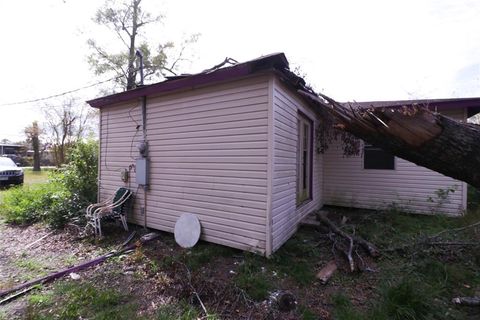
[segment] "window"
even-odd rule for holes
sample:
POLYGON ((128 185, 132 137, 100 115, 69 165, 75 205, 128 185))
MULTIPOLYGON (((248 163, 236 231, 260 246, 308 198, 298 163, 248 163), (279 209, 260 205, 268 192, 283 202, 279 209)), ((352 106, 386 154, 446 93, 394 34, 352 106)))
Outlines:
POLYGON ((391 154, 382 150, 382 149, 369 144, 364 144, 364 169, 384 169, 391 170, 395 169, 394 156, 391 154))
POLYGON ((312 139, 313 141, 312 121, 307 118, 302 114, 298 114, 298 120, 297 165, 297 206, 311 199, 312 168, 312 139))

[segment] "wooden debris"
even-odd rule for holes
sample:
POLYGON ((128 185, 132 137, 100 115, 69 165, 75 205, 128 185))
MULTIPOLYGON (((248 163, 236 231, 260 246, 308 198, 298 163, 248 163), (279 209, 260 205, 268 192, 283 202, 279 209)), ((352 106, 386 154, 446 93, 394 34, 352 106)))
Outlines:
POLYGON ((24 289, 9 296, 1 300, 0 301, 0 305, 1 305, 19 297, 28 292, 39 287, 39 284, 28 287, 24 288, 24 289))
POLYGON ((322 284, 326 284, 328 281, 333 275, 337 269, 337 265, 335 261, 336 260, 331 260, 317 273, 316 278, 320 280, 322 284))
POLYGON ((375 257, 380 256, 380 252, 374 245, 369 242, 358 236, 348 234, 337 227, 331 220, 326 217, 326 214, 322 213, 317 213, 316 215, 318 220, 325 224, 335 233, 349 240, 349 243, 356 242, 364 248, 368 252, 370 256, 375 257))
POLYGON ((475 296, 471 297, 457 297, 452 299, 452 303, 459 305, 470 306, 480 306, 480 296, 475 296))
POLYGON ((46 238, 54 233, 54 231, 50 232, 38 239, 31 243, 26 246, 25 245, 25 249, 27 249, 33 246, 46 238))

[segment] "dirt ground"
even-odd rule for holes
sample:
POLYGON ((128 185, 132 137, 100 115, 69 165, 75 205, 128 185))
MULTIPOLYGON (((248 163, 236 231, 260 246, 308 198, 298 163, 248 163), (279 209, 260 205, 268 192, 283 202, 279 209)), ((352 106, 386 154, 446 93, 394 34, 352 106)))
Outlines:
MULTIPOLYGON (((335 314, 334 296, 346 296, 351 302, 351 307, 360 312, 367 311, 379 297, 379 281, 389 276, 392 269, 404 267, 388 260, 381 264, 369 259, 364 260, 368 270, 351 274, 345 271, 346 266, 340 266, 340 270, 325 286, 315 279, 315 273, 333 258, 331 242, 323 229, 303 228, 270 259, 212 244, 200 243, 191 250, 184 250, 177 246, 171 234, 160 232, 160 238, 132 252, 115 257, 100 265, 78 273, 79 279, 73 279, 69 276, 40 288, 0 307, 0 319, 41 319, 32 317, 32 312, 53 312, 62 302, 57 301, 44 309, 32 308, 31 295, 55 292, 55 286, 62 283, 79 284, 88 284, 100 289, 110 288, 125 295, 134 309, 135 319, 175 319, 175 317, 160 317, 159 312, 167 306, 183 309, 193 308, 195 316, 182 316, 182 319, 194 319, 207 313, 216 315, 212 319, 333 319, 335 314), (273 292, 289 292, 296 298, 296 307, 293 311, 281 312, 270 300, 273 292), (387 264, 392 265, 388 271, 383 270, 387 264)), ((129 235, 114 224, 105 228, 106 238, 96 242, 92 237, 81 238, 75 228, 53 231, 39 224, 23 227, 7 225, 0 220, 0 291, 96 257, 116 249, 129 235)), ((469 276, 459 277, 459 287, 467 286, 469 276)), ((136 239, 147 231, 140 227, 131 226, 136 232, 136 239)), ((478 272, 472 271, 476 281, 480 279, 478 272)), ((346 316, 340 319, 365 319, 346 316)), ((45 319, 64 319, 60 316, 45 319)), ((449 303, 450 298, 445 298, 445 304, 449 303)))
MULTIPOLYGON (((57 282, 88 282, 99 286, 112 287, 129 294, 137 302, 137 316, 151 318, 159 307, 173 302, 184 301, 203 312, 198 297, 210 313, 215 313, 220 319, 303 319, 301 308, 285 313, 272 309, 267 300, 254 300, 236 285, 235 278, 249 258, 257 268, 258 262, 266 259, 223 247, 204 243, 200 244, 200 253, 179 248, 174 242, 172 235, 162 232, 160 238, 129 254, 122 255, 90 269, 79 272, 80 279, 76 280, 67 277, 57 282)), ((27 281, 92 259, 108 252, 124 241, 128 234, 113 225, 106 228, 107 237, 96 243, 92 238, 80 239, 76 230, 52 231, 38 224, 26 227, 10 226, 0 221, 0 290, 5 290, 27 281)), ((260 267, 266 278, 275 283, 275 289, 293 293, 302 308, 308 308, 308 312, 326 319, 330 318, 328 295, 340 289, 334 284, 326 288, 318 282, 313 282, 307 285, 301 285, 277 272, 260 267)), ((6 319, 26 319, 29 310, 28 293, 26 295, 0 307, 6 319)), ((356 288, 356 305, 362 305, 368 298, 368 283, 363 283, 361 287, 356 288)), ((49 292, 54 284, 46 284, 38 291, 49 292)), ((147 232, 141 228, 136 228, 137 236, 147 232)), ((325 262, 319 261, 319 266, 325 262)))

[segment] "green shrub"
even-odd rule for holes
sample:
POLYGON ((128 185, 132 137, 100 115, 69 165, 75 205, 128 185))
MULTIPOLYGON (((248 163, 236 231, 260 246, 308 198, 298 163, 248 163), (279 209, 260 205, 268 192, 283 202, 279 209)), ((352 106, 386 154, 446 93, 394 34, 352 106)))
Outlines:
POLYGON ((5 192, 0 207, 0 212, 7 222, 18 224, 24 224, 37 221, 46 220, 51 213, 51 208, 56 208, 61 207, 63 202, 70 197, 69 191, 65 189, 62 184, 54 181, 50 181, 47 183, 13 188, 5 192))
POLYGON ((96 200, 97 188, 97 143, 94 141, 78 142, 69 157, 69 163, 63 168, 55 172, 50 172, 48 183, 19 187, 8 190, 4 193, 0 209, 0 214, 5 217, 7 222, 19 224, 24 224, 39 221, 44 221, 54 227, 61 227, 69 221, 82 219, 84 215, 84 208, 96 200))
POLYGON ((71 193, 76 195, 79 201, 91 203, 96 201, 97 193, 98 160, 98 142, 91 140, 77 143, 68 157, 68 164, 63 168, 58 176, 59 179, 71 193))

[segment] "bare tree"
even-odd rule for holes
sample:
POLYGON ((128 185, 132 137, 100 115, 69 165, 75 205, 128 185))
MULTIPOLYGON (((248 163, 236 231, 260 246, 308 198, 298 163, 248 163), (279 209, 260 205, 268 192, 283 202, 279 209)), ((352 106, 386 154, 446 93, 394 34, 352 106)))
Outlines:
POLYGON ((89 108, 84 103, 79 104, 76 98, 70 98, 57 105, 48 105, 43 108, 43 112, 46 120, 46 127, 48 131, 49 144, 53 152, 55 164, 58 167, 67 162, 67 156, 69 149, 73 146, 75 142, 82 138, 91 132, 93 120, 95 116, 95 112, 89 108))
POLYGON ((34 152, 33 157, 33 171, 39 171, 41 170, 40 165, 40 136, 43 132, 43 131, 38 125, 37 121, 34 121, 31 126, 26 127, 24 130, 27 140, 28 143, 31 144, 33 152, 34 152))
POLYGON ((114 74, 118 84, 127 90, 135 88, 138 68, 135 64, 137 49, 142 53, 145 68, 144 75, 146 80, 165 76, 165 71, 174 74, 179 62, 184 60, 185 49, 192 43, 197 41, 198 34, 192 36, 181 43, 180 49, 172 62, 168 61, 169 51, 175 47, 173 42, 160 43, 153 48, 145 39, 144 29, 147 25, 160 22, 163 18, 162 14, 154 15, 142 9, 141 0, 125 0, 121 2, 113 0, 107 0, 102 8, 98 9, 93 20, 99 25, 108 27, 114 34, 124 48, 123 51, 112 53, 101 46, 93 39, 88 39, 88 44, 93 52, 87 59, 96 75, 107 74, 114 74))

